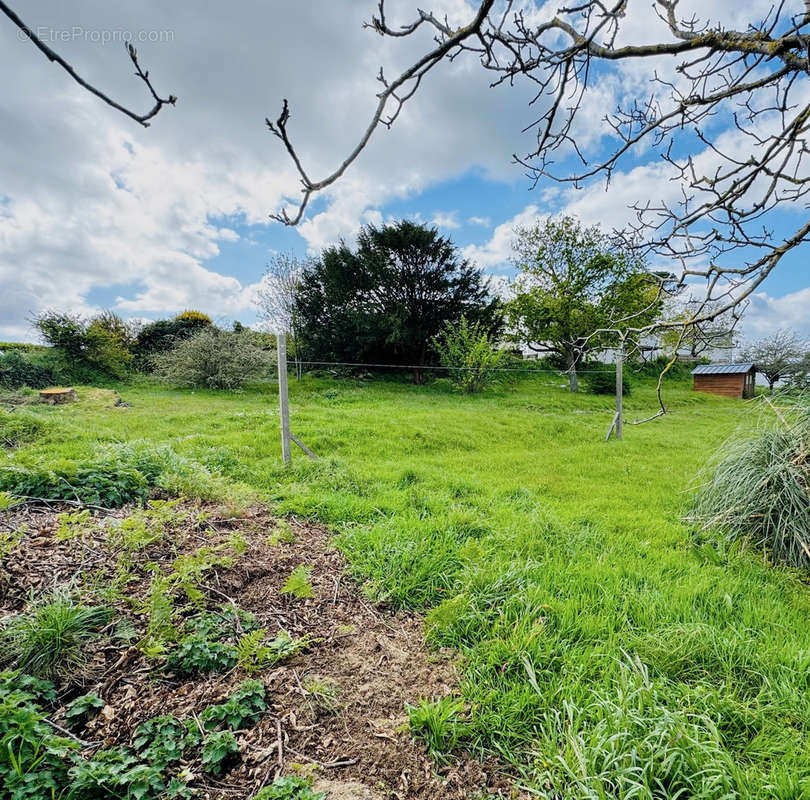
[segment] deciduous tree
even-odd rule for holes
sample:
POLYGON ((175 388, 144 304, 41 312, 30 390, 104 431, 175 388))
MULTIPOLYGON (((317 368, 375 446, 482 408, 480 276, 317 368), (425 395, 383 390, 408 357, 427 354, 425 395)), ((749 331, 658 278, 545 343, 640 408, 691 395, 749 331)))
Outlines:
POLYGON ((568 374, 571 392, 578 392, 577 363, 590 352, 612 342, 598 331, 619 331, 625 335, 629 328, 643 326, 655 320, 661 311, 660 283, 632 251, 616 245, 596 226, 586 227, 570 216, 539 221, 532 226, 516 228, 513 246, 513 263, 519 273, 512 286, 514 297, 507 305, 507 322, 512 339, 539 353, 553 354, 562 362, 568 374))
POLYGON ((808 357, 810 346, 794 332, 789 330, 779 330, 774 333, 764 337, 752 343, 743 353, 743 359, 754 363, 758 372, 762 373, 768 382, 771 394, 777 382, 791 378, 803 369, 808 357))

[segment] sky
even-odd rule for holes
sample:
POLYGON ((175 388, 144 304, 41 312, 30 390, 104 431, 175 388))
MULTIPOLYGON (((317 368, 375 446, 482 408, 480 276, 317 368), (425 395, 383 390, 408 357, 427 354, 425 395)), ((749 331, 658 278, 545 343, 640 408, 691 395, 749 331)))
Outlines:
MULTIPOLYGON (((362 27, 375 9, 373 0, 231 0, 144 0, 132 5, 102 0, 17 0, 16 9, 29 26, 86 78, 129 107, 145 111, 151 106, 143 86, 133 75, 122 41, 132 37, 159 93, 180 98, 145 129, 107 107, 76 85, 0 15, 0 282, 0 340, 34 341, 30 317, 45 308, 89 315, 108 308, 127 318, 154 319, 197 308, 222 322, 256 323, 255 293, 268 260, 281 250, 311 256, 343 237, 350 241, 362 224, 408 218, 435 225, 497 281, 514 274, 509 262, 514 228, 549 214, 576 213, 585 223, 619 227, 632 217, 627 205, 641 197, 656 199, 673 191, 654 151, 635 151, 606 190, 601 181, 576 190, 545 182, 533 186, 511 155, 531 149, 534 134, 521 132, 538 116, 528 84, 489 88, 490 77, 470 57, 443 64, 429 76, 391 130, 380 130, 339 182, 316 198, 300 226, 290 229, 269 218, 297 197, 298 179, 278 140, 267 131, 263 119, 277 117, 283 97, 291 102, 290 130, 312 175, 329 173, 353 147, 374 110, 380 66, 393 76, 432 44, 429 35, 387 40, 362 27)), ((810 338, 810 278, 802 252, 793 254, 757 291, 743 321, 742 334, 749 339, 789 326, 810 338)), ((621 100, 648 92, 651 64, 630 64, 597 80, 580 113, 578 135, 589 158, 608 152, 611 139, 601 118, 621 100)), ((681 11, 743 27, 771 3, 728 0, 683 0, 681 11)), ((665 32, 650 12, 650 0, 629 0, 628 36, 665 32)), ((437 0, 429 6, 459 24, 471 19, 472 7, 466 0, 437 0)), ((414 0, 394 0, 387 5, 393 25, 414 19, 414 0)), ((799 206, 783 211, 775 226, 786 230, 808 210, 799 206)), ((522 0, 538 17, 553 12, 552 5, 522 0)))

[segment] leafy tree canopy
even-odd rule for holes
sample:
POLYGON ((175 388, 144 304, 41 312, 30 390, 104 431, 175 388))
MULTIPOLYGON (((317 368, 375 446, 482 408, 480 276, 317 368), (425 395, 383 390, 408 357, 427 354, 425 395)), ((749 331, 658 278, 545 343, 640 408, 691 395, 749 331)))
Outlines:
POLYGON ((197 311, 185 311, 173 318, 157 320, 147 324, 138 331, 132 349, 138 364, 141 368, 149 368, 151 359, 157 355, 168 351, 200 331, 213 325, 209 316, 197 311))
MULTIPOLYGON (((500 326, 500 302, 491 296, 488 283, 480 271, 461 256, 450 239, 440 235, 437 229, 405 220, 382 226, 368 225, 361 230, 354 250, 344 242, 324 250, 321 256, 304 269, 296 298, 295 315, 306 359, 317 361, 384 363, 422 366, 436 363, 437 356, 430 343, 447 323, 456 324, 464 317, 472 324, 478 323, 492 335, 500 326)), ((413 373, 416 381, 421 382, 421 371, 417 368, 413 373)))
POLYGON ((539 221, 531 227, 516 227, 512 261, 519 274, 513 283, 513 298, 507 305, 507 322, 512 340, 525 344, 533 350, 556 356, 568 371, 572 391, 578 391, 576 368, 579 361, 591 351, 611 344, 609 335, 594 335, 597 331, 608 329, 619 332, 649 324, 657 318, 661 310, 659 295, 660 279, 646 269, 644 263, 631 251, 613 243, 597 226, 586 227, 573 217, 564 216, 539 221))
POLYGON ((130 348, 133 340, 132 331, 129 325, 111 311, 105 311, 90 319, 85 319, 78 315, 46 310, 33 319, 33 323, 40 333, 42 339, 58 351, 72 365, 85 365, 117 379, 125 375, 132 359, 130 348))

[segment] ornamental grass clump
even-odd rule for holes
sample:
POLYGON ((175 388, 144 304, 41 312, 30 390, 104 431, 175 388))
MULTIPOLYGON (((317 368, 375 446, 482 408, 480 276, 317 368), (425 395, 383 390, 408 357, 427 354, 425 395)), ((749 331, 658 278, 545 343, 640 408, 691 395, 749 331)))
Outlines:
POLYGON ((751 432, 728 441, 723 446, 718 457, 710 464, 705 482, 699 487, 687 519, 699 525, 701 530, 718 532, 728 544, 739 542, 760 547, 776 561, 793 567, 810 568, 810 405, 806 396, 793 406, 770 411, 770 419, 751 432))

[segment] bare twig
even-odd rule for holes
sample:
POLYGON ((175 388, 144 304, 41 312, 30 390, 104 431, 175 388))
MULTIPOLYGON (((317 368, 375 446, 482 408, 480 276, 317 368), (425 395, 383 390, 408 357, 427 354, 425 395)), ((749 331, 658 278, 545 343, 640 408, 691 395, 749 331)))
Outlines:
POLYGON ((117 102, 80 76, 70 64, 38 37, 28 25, 4 1, 0 0, 0 9, 25 35, 45 56, 48 60, 59 65, 63 70, 67 72, 76 83, 111 107, 145 127, 149 127, 151 120, 167 105, 176 105, 177 97, 173 95, 163 98, 158 95, 151 81, 148 70, 144 70, 139 63, 136 49, 130 42, 125 43, 128 54, 135 68, 135 75, 144 82, 154 102, 153 106, 148 112, 140 114, 129 109, 117 102))
POLYGON ((354 148, 333 172, 320 180, 311 179, 288 132, 290 110, 286 99, 276 122, 266 121, 270 130, 280 138, 301 179, 303 198, 295 213, 280 212, 273 217, 291 226, 300 222, 312 195, 336 182, 363 151, 377 128, 390 126, 436 65, 468 54, 493 75, 493 87, 521 80, 537 88, 532 103, 544 109, 525 131, 534 130, 537 139, 529 152, 512 157, 534 183, 547 179, 581 187, 600 177, 608 185, 618 169, 641 145, 653 149, 681 193, 675 200, 651 196, 647 186, 631 209, 635 221, 614 234, 634 247, 680 266, 679 286, 703 282, 699 312, 655 326, 638 325, 637 334, 701 327, 708 332, 710 322, 730 313, 735 316, 790 251, 810 240, 810 223, 802 223, 782 239, 774 237, 768 214, 782 206, 810 199, 810 102, 806 99, 810 66, 810 6, 790 17, 780 2, 762 19, 739 31, 693 17, 681 20, 678 0, 653 0, 660 26, 649 26, 648 40, 633 44, 619 43, 629 4, 624 0, 585 0, 539 19, 513 0, 479 0, 468 24, 458 27, 422 9, 411 23, 391 25, 381 0, 368 27, 379 35, 397 40, 430 29, 435 44, 394 79, 378 74, 382 87, 375 112, 354 148), (607 156, 590 162, 576 124, 586 94, 614 65, 639 60, 651 61, 651 91, 608 113, 602 122, 615 144, 607 156), (716 124, 722 114, 728 125, 716 124))
POLYGON ((85 748, 95 747, 99 746, 102 742, 88 742, 79 738, 69 731, 46 717, 42 717, 44 721, 60 733, 76 742, 81 746, 85 748))

